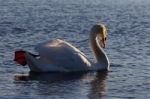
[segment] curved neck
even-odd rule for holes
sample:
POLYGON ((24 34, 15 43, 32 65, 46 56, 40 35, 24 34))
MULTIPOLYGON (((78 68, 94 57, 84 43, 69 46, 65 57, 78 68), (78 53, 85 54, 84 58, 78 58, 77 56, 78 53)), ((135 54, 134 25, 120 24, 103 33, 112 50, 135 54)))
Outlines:
POLYGON ((95 57, 96 61, 96 63, 99 63, 103 55, 103 49, 98 45, 97 38, 97 34, 92 32, 91 34, 90 32, 90 39, 89 37, 90 41, 90 46, 93 53, 95 57))
POLYGON ((90 43, 91 49, 95 57, 96 61, 95 66, 94 65, 95 69, 103 68, 104 69, 108 69, 109 63, 108 59, 103 49, 99 44, 97 40, 98 40, 97 37, 97 33, 91 32, 90 35, 90 43))

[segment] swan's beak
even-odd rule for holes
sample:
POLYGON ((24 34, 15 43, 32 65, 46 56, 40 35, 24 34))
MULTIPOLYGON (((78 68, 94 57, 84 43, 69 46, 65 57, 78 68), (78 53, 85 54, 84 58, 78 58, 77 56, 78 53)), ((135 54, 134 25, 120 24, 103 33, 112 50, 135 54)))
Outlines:
POLYGON ((98 39, 99 45, 100 43, 101 48, 105 48, 106 44, 106 37, 99 36, 98 39))
POLYGON ((103 32, 101 36, 102 37, 101 41, 102 39, 101 43, 102 41, 102 48, 105 48, 106 46, 106 34, 107 34, 106 30, 103 30, 103 32))
POLYGON ((106 44, 106 43, 105 39, 102 39, 102 46, 101 44, 102 48, 105 48, 106 44))

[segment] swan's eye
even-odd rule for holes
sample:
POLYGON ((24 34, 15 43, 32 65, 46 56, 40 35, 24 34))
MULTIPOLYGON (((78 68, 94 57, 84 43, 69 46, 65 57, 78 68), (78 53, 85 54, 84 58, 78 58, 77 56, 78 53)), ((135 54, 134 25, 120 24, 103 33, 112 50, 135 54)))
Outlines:
POLYGON ((105 40, 106 42, 106 38, 105 36, 105 40))

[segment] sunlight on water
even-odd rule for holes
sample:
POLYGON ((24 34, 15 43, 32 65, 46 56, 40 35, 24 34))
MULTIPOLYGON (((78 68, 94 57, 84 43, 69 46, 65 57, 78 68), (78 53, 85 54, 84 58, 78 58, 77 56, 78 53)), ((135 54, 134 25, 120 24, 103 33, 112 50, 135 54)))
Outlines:
POLYGON ((150 49, 150 34, 150 22, 150 1, 148 0, 76 0, 77 1, 71 0, 0 0, 0 70, 0 98, 11 98, 15 99, 19 97, 33 99, 49 98, 54 99, 98 99, 104 98, 109 99, 150 99, 149 91, 150 93, 150 71, 150 49), (76 46, 80 49, 86 54, 89 59, 94 60, 93 56, 89 48, 88 43, 89 32, 91 27, 98 22, 105 24, 107 27, 108 32, 108 36, 105 50, 108 55, 109 59, 111 63, 111 71, 107 73, 99 72, 101 73, 67 74, 39 74, 29 73, 29 67, 22 67, 18 65, 13 61, 14 55, 15 50, 22 49, 35 53, 34 46, 38 43, 57 38, 65 40, 76 46))

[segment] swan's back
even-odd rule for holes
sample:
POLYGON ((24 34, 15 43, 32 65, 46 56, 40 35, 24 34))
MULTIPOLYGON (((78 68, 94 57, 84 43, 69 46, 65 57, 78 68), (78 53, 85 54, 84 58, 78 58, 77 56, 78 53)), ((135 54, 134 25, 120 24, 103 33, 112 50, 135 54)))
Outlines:
POLYGON ((66 69, 64 70, 73 71, 80 71, 84 70, 82 71, 89 70, 91 68, 91 64, 90 62, 82 52, 70 44, 62 40, 58 39, 54 40, 50 40, 50 41, 38 44, 35 48, 36 50, 39 54, 40 55, 40 59, 41 59, 49 64, 51 64, 51 66, 57 66, 59 69, 60 67, 66 69))

